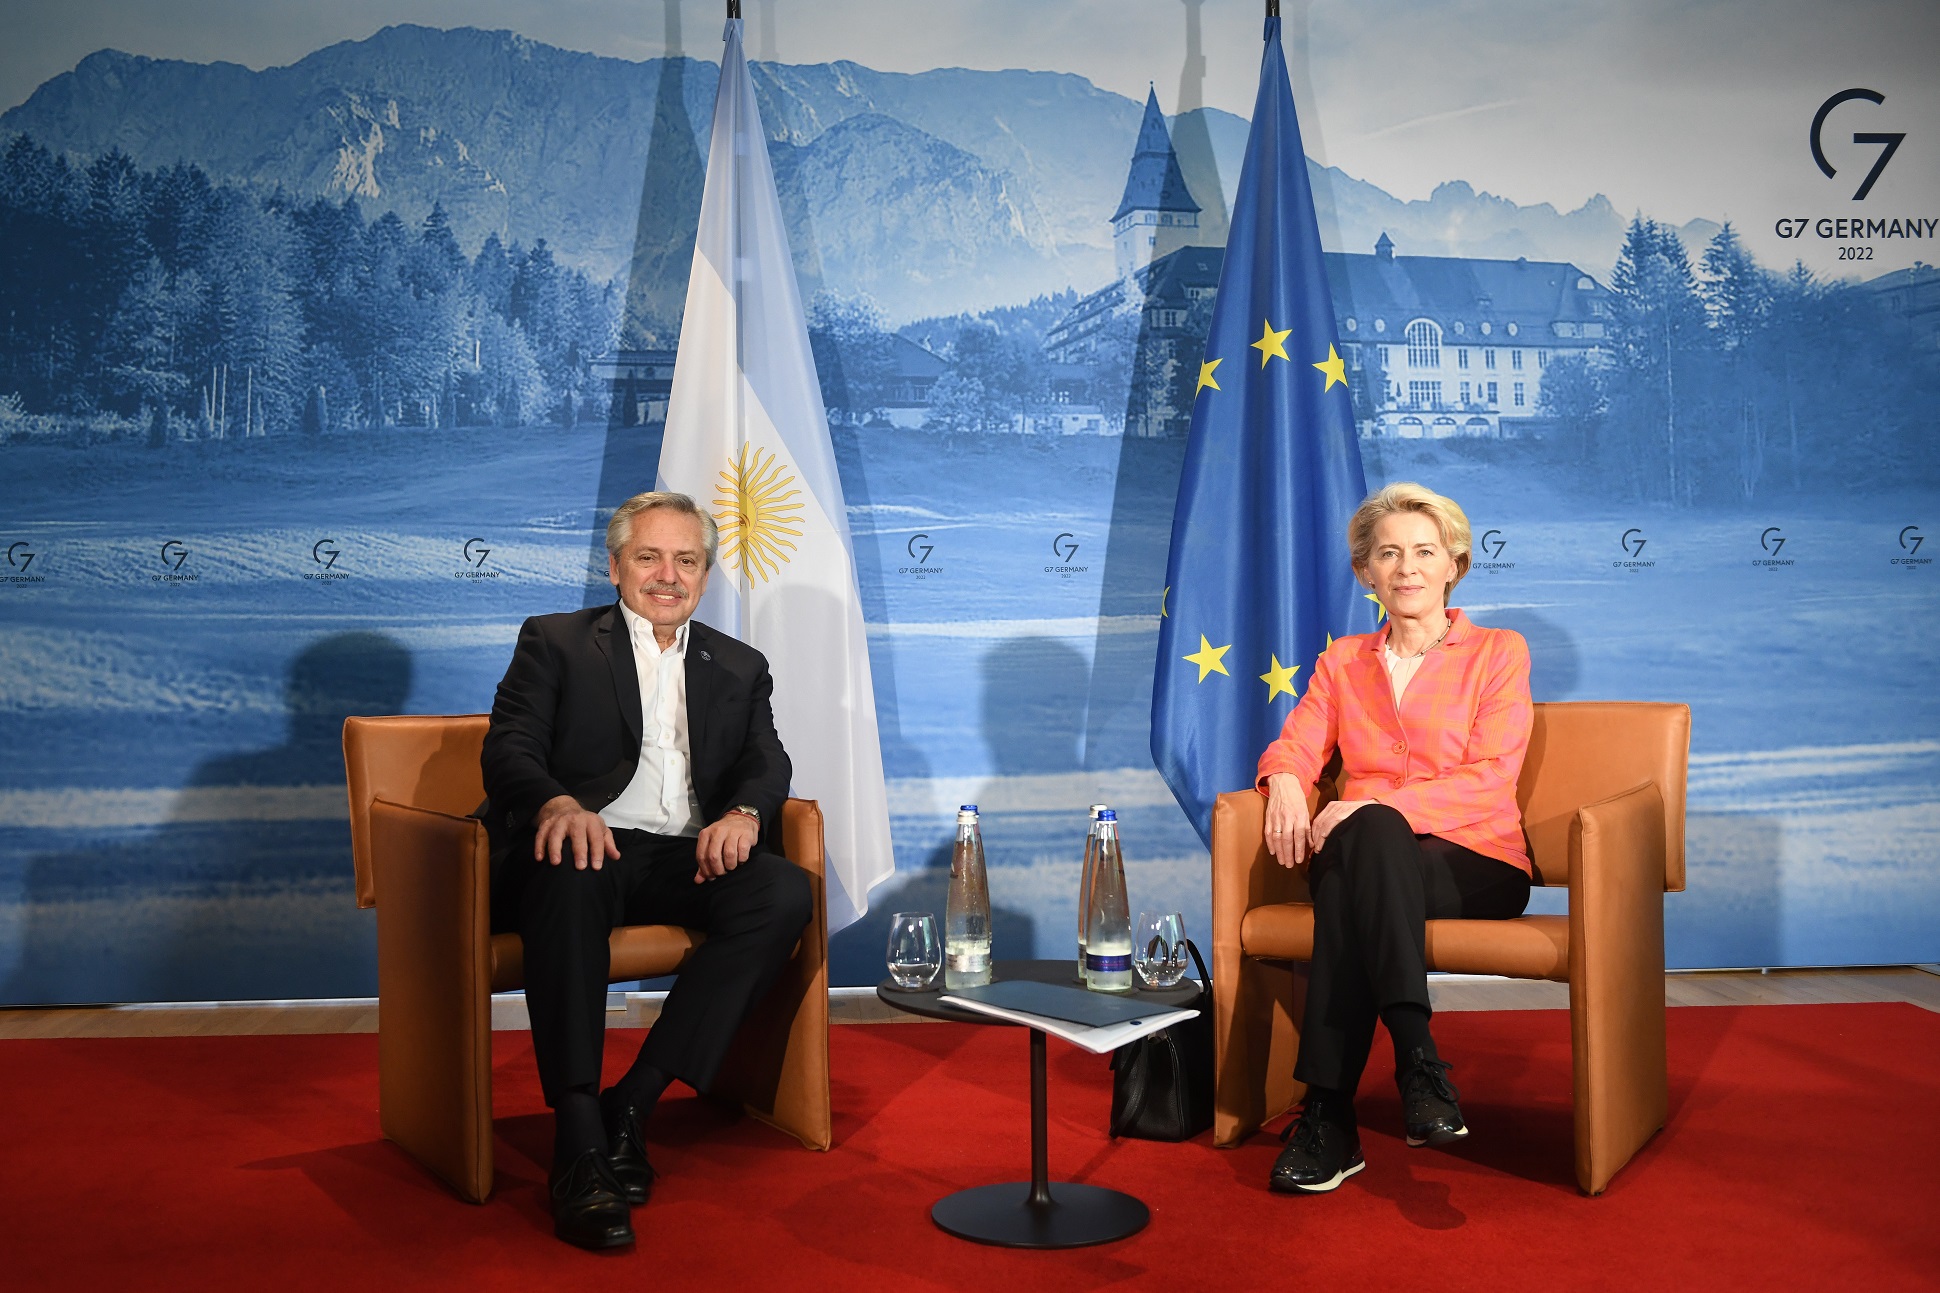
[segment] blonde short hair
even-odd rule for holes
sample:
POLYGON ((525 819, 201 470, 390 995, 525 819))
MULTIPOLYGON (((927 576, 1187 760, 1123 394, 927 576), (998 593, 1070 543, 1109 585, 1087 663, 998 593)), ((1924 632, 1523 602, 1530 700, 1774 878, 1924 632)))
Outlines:
POLYGON ((1383 518, 1397 513, 1412 512, 1426 515, 1435 521, 1444 547, 1455 561, 1455 576, 1448 586, 1451 591, 1469 571, 1471 562, 1471 527, 1464 510, 1453 500, 1413 482, 1396 482, 1370 494, 1358 508, 1350 521, 1347 534, 1353 568, 1358 575, 1367 565, 1373 549, 1375 527, 1383 518))
POLYGON ((662 508, 695 517, 699 522, 702 530, 707 569, 711 569, 717 561, 718 547, 718 528, 715 518, 686 494, 670 491, 655 491, 638 494, 626 500, 616 508, 606 528, 605 543, 610 555, 618 557, 630 539, 633 519, 642 512, 662 508))

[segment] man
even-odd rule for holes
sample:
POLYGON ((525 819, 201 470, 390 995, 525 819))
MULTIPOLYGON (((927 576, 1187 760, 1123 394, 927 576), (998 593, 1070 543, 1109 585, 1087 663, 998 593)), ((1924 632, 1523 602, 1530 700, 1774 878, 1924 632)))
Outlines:
POLYGON ((493 837, 493 928, 521 934, 533 1042, 545 1099, 556 1115, 549 1186, 557 1236, 586 1248, 606 1248, 633 1241, 627 1205, 645 1203, 654 1178, 640 1129, 672 1079, 707 1090, 742 1019, 773 983, 811 917, 811 888, 802 872, 779 855, 779 817, 792 769, 773 725, 769 667, 760 652, 691 620, 717 557, 715 520, 683 494, 645 492, 619 506, 608 527, 609 576, 620 597, 614 605, 528 619, 496 696, 482 757, 487 803, 482 812, 493 837), (599 1089, 611 928, 644 923, 679 924, 709 935, 685 966, 631 1069, 604 1093, 599 1089))

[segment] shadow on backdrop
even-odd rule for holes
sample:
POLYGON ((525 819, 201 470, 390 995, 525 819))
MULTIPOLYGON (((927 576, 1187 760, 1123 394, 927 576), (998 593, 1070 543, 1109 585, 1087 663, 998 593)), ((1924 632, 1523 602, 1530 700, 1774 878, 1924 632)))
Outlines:
POLYGON ((696 129, 705 129, 719 71, 712 65, 685 57, 679 0, 663 0, 665 53, 654 62, 655 108, 642 184, 603 454, 595 503, 584 606, 604 605, 614 598, 605 576, 604 525, 614 509, 629 496, 653 488, 678 337, 694 247, 705 176, 703 151, 696 129))
MULTIPOLYGON (((982 733, 995 774, 976 791, 990 881, 994 956, 1005 959, 1031 958, 1035 948, 1035 921, 1028 904, 1016 905, 1017 892, 1030 884, 1038 857, 1068 845, 1074 859, 1081 851, 1083 830, 1070 824, 1081 819, 1082 806, 1044 811, 1028 788, 1011 779, 1079 772, 1086 684, 1090 672, 1082 654, 1058 639, 1029 636, 1000 641, 984 656, 980 666, 980 713, 982 733)), ((943 925, 954 832, 944 834, 915 869, 903 871, 875 891, 868 914, 830 940, 831 983, 843 986, 873 985, 885 978, 885 950, 891 917, 898 912, 928 911, 943 925)), ((953 821, 954 805, 938 804, 936 824, 953 821)))
POLYGON ((378 632, 347 632, 314 641, 291 661, 285 685, 286 738, 280 745, 210 759, 190 772, 166 822, 157 828, 103 829, 97 845, 35 856, 23 868, 21 956, 0 993, 8 1004, 373 996, 376 984, 374 920, 356 907, 344 794, 341 730, 346 716, 402 713, 412 683, 413 658, 398 641, 378 632))
POLYGON ((1785 945, 1784 888, 1782 872, 1783 828, 1777 820, 1748 814, 1691 812, 1687 814, 1687 887, 1684 893, 1665 895, 1666 963, 1674 968, 1722 968, 1783 966, 1797 961, 1788 957, 1785 945))
MULTIPOLYGON (((1212 309, 1210 298, 1194 304, 1183 328, 1158 328, 1154 313, 1141 311, 1124 402, 1124 433, 1119 446, 1086 709, 1082 767, 1092 770, 1151 766, 1150 720, 1157 626, 1194 390, 1181 374, 1196 374, 1212 309), (1134 618, 1152 620, 1150 632, 1128 631, 1134 618)), ((1205 61, 1200 38, 1200 0, 1185 0, 1185 50, 1170 141, 1186 186, 1199 209, 1196 246, 1225 246, 1229 219, 1222 177, 1204 112, 1205 61)))
MULTIPOLYGON (((1161 607, 1172 523, 1185 448, 1182 423, 1171 435, 1135 435, 1138 429, 1160 430, 1155 411, 1177 363, 1185 362, 1168 339, 1156 335, 1151 314, 1143 314, 1138 332, 1126 402, 1125 433, 1119 441, 1091 667, 1088 680, 1081 767, 1092 770, 1151 766, 1150 720, 1157 619, 1161 607), (1150 631, 1129 631, 1133 619, 1150 621, 1150 631)), ((1196 369, 1197 347, 1191 357, 1196 369)))
MULTIPOLYGON (((1577 694, 1581 671, 1580 653, 1574 639, 1562 625, 1530 609, 1519 607, 1489 609, 1485 606, 1470 616, 1476 624, 1516 631, 1524 637, 1531 656, 1531 688, 1533 700, 1540 702, 1580 699, 1577 694)), ((1462 602, 1461 592, 1473 597, 1483 591, 1467 579, 1457 590, 1456 605, 1462 602)))
POLYGON ((1202 49, 1200 11, 1206 0, 1182 0, 1186 11, 1185 50, 1172 129, 1173 144, 1186 184, 1201 208, 1199 215, 1199 243, 1209 246, 1224 246, 1227 240, 1229 215, 1225 200, 1225 186, 1205 115, 1204 87, 1206 64, 1202 49))
MULTIPOLYGON (((678 0, 663 0, 665 53, 655 65, 654 114, 644 170, 617 355, 612 374, 606 438, 596 499, 584 606, 601 605, 613 599, 606 577, 602 525, 621 501, 654 487, 706 180, 706 151, 719 77, 717 63, 686 57, 678 0)), ((767 70, 751 61, 750 70, 763 115, 779 197, 804 303, 820 284, 819 245, 808 208, 792 178, 793 147, 775 140, 797 136, 814 123, 783 119, 773 95, 762 93, 767 70)), ((775 11, 769 2, 757 8, 752 39, 754 57, 773 59, 775 11)))
MULTIPOLYGON (((885 631, 890 617, 881 572, 894 566, 894 560, 884 561, 881 549, 883 541, 873 521, 864 530, 851 530, 859 595, 865 624, 875 628, 870 647, 871 671, 885 778, 892 779, 926 779, 930 774, 930 762, 919 746, 905 737, 901 716, 902 693, 898 685, 894 648, 885 631)), ((864 431, 853 427, 831 427, 831 436, 845 504, 851 514, 874 518, 878 514, 863 442, 864 431)), ((840 364, 840 356, 831 348, 827 361, 840 364)))

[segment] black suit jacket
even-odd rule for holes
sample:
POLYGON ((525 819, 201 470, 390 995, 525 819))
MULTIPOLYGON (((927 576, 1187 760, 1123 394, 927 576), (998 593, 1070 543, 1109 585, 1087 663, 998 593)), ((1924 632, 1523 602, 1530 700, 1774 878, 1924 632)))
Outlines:
MULTIPOLYGON (((511 664, 498 687, 481 758, 487 801, 480 811, 491 837, 495 862, 519 839, 529 839, 538 809, 558 795, 571 795, 589 810, 598 812, 619 796, 634 775, 642 743, 642 702, 631 641, 618 604, 530 618, 523 624, 511 664)), ((737 805, 753 806, 762 814, 762 848, 781 854, 780 812, 790 786, 791 764, 776 732, 771 708, 772 678, 762 653, 697 621, 690 621, 685 663, 690 769, 705 825, 737 805)))

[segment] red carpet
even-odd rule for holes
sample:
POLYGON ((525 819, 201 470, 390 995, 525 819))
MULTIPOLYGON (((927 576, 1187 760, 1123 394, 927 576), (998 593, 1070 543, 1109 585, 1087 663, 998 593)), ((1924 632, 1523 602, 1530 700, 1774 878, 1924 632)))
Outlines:
MULTIPOLYGON (((960 1243, 930 1225, 928 1204, 956 1188, 1028 1176, 1027 1044, 1022 1031, 935 1024, 835 1028, 837 1148, 820 1156, 690 1099, 670 1099, 648 1132, 662 1180, 652 1205, 635 1213, 638 1249, 594 1257, 553 1241, 540 1193, 549 1134, 524 1033, 498 1035, 499 1191, 485 1208, 460 1203, 376 1135, 374 1036, 0 1041, 0 1286, 8 1289, 209 1288, 535 1288, 587 1280, 583 1287, 932 1290, 1277 1289, 1940 1287, 1940 1017, 1905 1004, 1679 1009, 1671 1011, 1672 1121, 1599 1200, 1582 1198, 1572 1185, 1567 1013, 1444 1014, 1436 1022, 1475 1133, 1458 1153, 1405 1149, 1389 1071, 1370 1071, 1361 1104, 1368 1169, 1329 1198, 1274 1197, 1263 1186, 1278 1141, 1262 1134, 1238 1150, 1108 1140, 1102 1133, 1110 1093, 1103 1059, 1051 1043, 1052 1176, 1128 1189, 1153 1207, 1152 1226, 1122 1244, 1062 1253, 1017 1253, 960 1243)), ((608 1064, 630 1054, 635 1038, 619 1034, 608 1064)))

